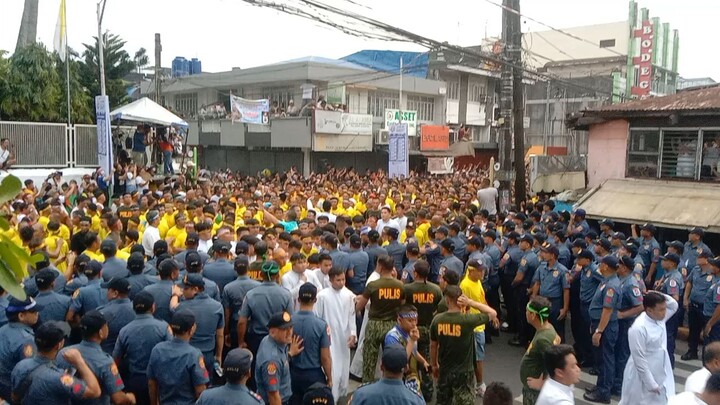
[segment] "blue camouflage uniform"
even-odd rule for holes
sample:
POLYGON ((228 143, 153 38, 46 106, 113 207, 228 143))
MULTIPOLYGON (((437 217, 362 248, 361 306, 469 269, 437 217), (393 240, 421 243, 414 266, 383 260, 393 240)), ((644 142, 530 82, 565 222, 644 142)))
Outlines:
POLYGON ((212 365, 215 361, 216 337, 218 329, 223 329, 225 325, 223 306, 218 302, 212 299, 205 292, 200 292, 192 300, 181 300, 175 312, 185 309, 190 310, 194 313, 196 321, 196 331, 190 339, 190 344, 200 350, 205 358, 205 364, 212 365))
POLYGON ((0 397, 11 403, 11 373, 13 369, 21 360, 33 357, 36 352, 33 329, 31 327, 19 322, 11 322, 0 328, 0 397))
POLYGON ((369 257, 368 253, 360 249, 353 249, 351 248, 348 253, 349 269, 352 269, 354 274, 352 278, 348 278, 346 282, 346 287, 356 294, 361 294, 364 288, 368 275, 367 270, 369 266, 369 257))
MULTIPOLYGON (((712 283, 705 296, 703 307, 703 314, 706 323, 710 320, 717 307, 720 302, 720 277, 715 276, 712 283)), ((711 342, 720 341, 720 322, 716 322, 712 327, 704 343, 706 345, 711 342)))
POLYGON ((102 349, 109 354, 113 352, 115 344, 121 329, 135 319, 135 314, 132 303, 128 298, 119 298, 109 301, 108 303, 97 308, 108 321, 108 336, 101 344, 102 349))
POLYGON ((703 306, 706 294, 711 285, 716 280, 711 266, 706 270, 697 265, 691 270, 687 281, 691 288, 689 295, 688 312, 689 333, 688 340, 688 352, 697 354, 700 335, 705 326, 705 319, 703 315, 703 306))
POLYGON ((226 319, 225 321, 228 325, 230 332, 232 347, 237 346, 237 324, 239 317, 239 312, 242 306, 242 304, 248 292, 261 284, 259 281, 252 279, 246 275, 242 276, 238 276, 236 280, 226 285, 222 294, 222 306, 230 311, 230 319, 226 319))
POLYGON ((73 293, 70 309, 72 309, 76 315, 82 316, 87 312, 95 309, 107 303, 107 290, 101 287, 102 278, 97 278, 88 281, 87 285, 77 290, 73 293))
POLYGON ((59 368, 67 370, 73 367, 63 357, 63 353, 70 348, 75 348, 80 352, 84 360, 90 369, 97 378, 101 389, 101 394, 100 398, 92 400, 83 400, 81 403, 85 405, 108 405, 111 403, 110 398, 113 394, 122 390, 126 387, 112 358, 108 353, 104 352, 99 344, 83 340, 81 343, 67 347, 59 352, 56 358, 56 362, 59 368))
POLYGON ((295 313, 293 317, 293 334, 299 336, 303 339, 304 350, 299 354, 293 358, 290 369, 291 379, 291 386, 293 395, 300 404, 304 394, 309 387, 316 383, 321 383, 325 384, 327 381, 321 366, 321 349, 329 348, 330 344, 330 329, 326 321, 320 318, 310 311, 301 311, 295 313))
MULTIPOLYGON (((684 277, 678 268, 668 272, 667 272, 660 281, 659 291, 671 296, 679 296, 678 302, 680 307, 683 305, 684 277)), ((673 368, 675 363, 674 359, 675 343, 679 326, 682 319, 682 311, 678 311, 666 322, 667 338, 667 350, 670 358, 670 362, 673 368)))
POLYGON ((13 392, 21 396, 23 405, 40 404, 67 404, 69 400, 81 400, 87 389, 85 382, 69 374, 58 367, 48 359, 36 356, 22 361, 13 369, 12 376, 13 392), (31 377, 31 381, 25 381, 39 367, 43 368, 31 377))
POLYGON ((376 382, 361 386, 354 392, 351 403, 354 405, 424 405, 425 402, 421 395, 413 391, 405 385, 401 379, 391 379, 383 378, 376 382))
POLYGON ((209 376, 203 355, 197 348, 192 346, 187 342, 176 337, 169 341, 159 343, 153 348, 148 362, 147 377, 157 382, 159 400, 159 404, 195 404, 195 387, 209 383, 209 376))
POLYGON ((616 346, 618 338, 618 331, 617 312, 619 306, 621 283, 617 275, 614 274, 604 279, 598 287, 591 301, 589 308, 589 312, 592 324, 591 328, 594 334, 599 325, 603 309, 608 308, 612 309, 612 313, 609 321, 602 333, 599 347, 594 347, 595 357, 595 364, 598 369, 597 390, 598 396, 604 399, 609 399, 616 379, 616 346))
MULTIPOLYGON (((612 391, 616 393, 621 392, 624 370, 631 353, 629 345, 628 334, 629 329, 637 317, 637 315, 631 318, 618 319, 618 332, 617 349, 615 355, 615 378, 612 391)), ((623 277, 619 278, 620 284, 618 307, 618 312, 623 312, 643 304, 643 297, 639 282, 631 273, 623 277)))
POLYGON ((59 294, 53 291, 44 291, 38 293, 34 300, 43 308, 39 313, 39 323, 50 321, 65 322, 67 312, 70 306, 71 298, 65 295, 59 294))
POLYGON ((146 286, 143 290, 149 293, 153 296, 156 308, 154 315, 155 318, 169 323, 172 317, 172 313, 170 310, 170 300, 172 296, 172 287, 175 283, 171 280, 159 280, 157 283, 146 286))
POLYGON ((258 392, 266 403, 268 403, 268 393, 277 391, 280 395, 282 404, 289 402, 292 395, 291 380, 291 376, 288 357, 288 346, 284 344, 279 344, 270 336, 265 336, 261 342, 257 351, 254 373, 257 382, 258 392))
POLYGON ((244 384, 232 384, 228 383, 222 386, 209 389, 204 391, 197 400, 196 405, 243 405, 264 404, 262 397, 256 393, 252 392, 244 384))
POLYGON ((126 278, 129 276, 129 272, 126 261, 115 257, 107 258, 103 264, 102 276, 103 280, 107 282, 114 278, 126 278))
POLYGON ((232 263, 225 259, 218 259, 208 263, 204 267, 202 273, 205 278, 214 282, 221 293, 226 285, 233 281, 237 278, 237 274, 232 263))
POLYGON ((548 267, 548 262, 542 262, 536 271, 533 280, 533 284, 537 281, 540 285, 538 294, 550 300, 551 304, 551 310, 549 319, 556 331, 563 341, 565 340, 565 320, 558 321, 560 311, 564 305, 564 290, 570 288, 567 268, 557 261, 554 266, 548 267))

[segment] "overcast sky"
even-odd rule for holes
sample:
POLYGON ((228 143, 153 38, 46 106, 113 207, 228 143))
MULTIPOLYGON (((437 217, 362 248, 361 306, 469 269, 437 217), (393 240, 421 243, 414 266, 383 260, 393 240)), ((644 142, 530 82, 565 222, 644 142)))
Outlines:
MULTIPOLYGON (((235 67, 246 68, 310 55, 337 58, 365 49, 423 50, 416 45, 396 42, 372 41, 352 37, 335 30, 301 18, 251 6, 239 0, 108 0, 103 27, 127 40, 127 48, 131 55, 140 47, 145 47, 153 61, 154 33, 161 33, 163 46, 162 65, 169 67, 174 56, 197 57, 202 61, 204 71, 223 71, 235 67)), ((500 32, 501 9, 482 0, 358 0, 368 8, 359 9, 364 15, 434 39, 464 46, 478 44, 485 35, 498 36, 500 32)), ((650 15, 668 23, 680 32, 680 51, 679 70, 682 77, 711 77, 720 81, 720 58, 712 32, 720 19, 720 7, 717 0, 639 0, 640 7, 650 7, 650 15)), ((628 8, 627 0, 523 0, 521 6, 523 14, 558 28, 627 20, 628 8)), ((96 33, 96 0, 67 0, 67 13, 69 45, 80 52, 96 33)), ((14 50, 25 0, 0 0, 0 49, 14 50)), ((60 0, 40 0, 38 39, 51 49, 57 19, 60 0)), ((523 31, 546 29, 523 19, 523 31)), ((321 0, 344 8, 350 6, 347 0, 321 0)))

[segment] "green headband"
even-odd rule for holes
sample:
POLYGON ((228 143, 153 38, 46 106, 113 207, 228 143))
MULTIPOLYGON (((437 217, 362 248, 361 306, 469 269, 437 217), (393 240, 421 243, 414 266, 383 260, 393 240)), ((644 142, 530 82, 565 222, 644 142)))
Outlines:
POLYGON ((280 269, 278 263, 274 261, 266 261, 262 264, 261 268, 262 272, 263 272, 271 276, 279 273, 280 269))
POLYGON ((537 314, 541 321, 542 322, 549 318, 550 308, 548 307, 544 307, 539 310, 537 310, 531 306, 531 303, 528 303, 526 307, 527 310, 532 313, 537 314))

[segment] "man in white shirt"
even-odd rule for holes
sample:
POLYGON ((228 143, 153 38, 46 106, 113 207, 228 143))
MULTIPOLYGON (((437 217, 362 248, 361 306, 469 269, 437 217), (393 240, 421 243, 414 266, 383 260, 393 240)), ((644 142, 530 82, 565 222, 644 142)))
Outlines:
POLYGON ((551 346, 545 353, 545 364, 547 373, 549 377, 544 383, 535 405, 570 405, 574 404, 574 385, 580 381, 581 371, 574 353, 573 347, 565 344, 555 346, 551 346))
POLYGON ((710 376, 702 392, 698 393, 686 391, 682 393, 669 398, 667 405, 716 405, 720 404, 720 373, 715 373, 710 376))
POLYGON ((377 220, 377 225, 375 229, 381 234, 382 234, 384 227, 390 227, 396 229, 400 232, 400 226, 397 220, 391 218, 391 211, 390 207, 386 205, 381 208, 381 218, 377 220))
POLYGON ((685 385, 685 392, 702 393, 710 376, 720 372, 720 342, 715 341, 709 344, 704 347, 703 358, 703 363, 704 367, 692 373, 687 379, 685 385))
POLYGON ((489 215, 497 215, 497 208, 498 190, 495 188, 490 186, 490 181, 488 178, 484 178, 481 182, 481 188, 477 192, 477 198, 480 205, 480 209, 484 209, 488 211, 489 215))
POLYGON ((0 142, 0 170, 6 170, 12 166, 15 162, 15 158, 14 153, 11 149, 10 140, 4 137, 0 142))
POLYGON ((159 211, 155 210, 152 210, 147 213, 146 218, 147 222, 147 226, 143 234, 142 245, 145 251, 145 255, 149 258, 153 257, 153 249, 155 242, 161 239, 159 231, 157 227, 160 221, 159 211))
POLYGON ((323 290, 323 285, 316 277, 313 271, 307 269, 308 264, 305 256, 300 253, 294 253, 290 259, 292 266, 292 270, 283 275, 281 281, 281 285, 291 293, 296 311, 299 307, 297 300, 299 294, 300 287, 307 282, 314 284, 318 291, 323 290))

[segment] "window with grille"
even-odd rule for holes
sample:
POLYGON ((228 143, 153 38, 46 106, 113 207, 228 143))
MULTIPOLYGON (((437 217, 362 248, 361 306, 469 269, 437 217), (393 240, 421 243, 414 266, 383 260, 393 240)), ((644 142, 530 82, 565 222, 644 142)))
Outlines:
POLYGON ((190 94, 179 94, 175 96, 175 109, 177 112, 189 114, 196 114, 198 109, 197 98, 197 93, 190 94))
POLYGON ((375 117, 384 117, 385 109, 399 109, 399 94, 397 93, 378 91, 370 91, 368 94, 368 102, 367 113, 372 115, 375 117))
POLYGON ((407 96, 407 110, 412 111, 417 111, 417 121, 433 121, 434 117, 434 110, 435 102, 434 98, 430 97, 420 96, 407 96))
POLYGON ((294 99, 294 92, 292 87, 282 87, 278 88, 262 88, 262 96, 261 98, 269 100, 271 104, 277 102, 279 107, 285 106, 286 107, 289 103, 289 101, 294 99))
POLYGON ((708 180, 712 180, 716 181, 720 180, 720 131, 703 131, 703 138, 701 169, 701 179, 708 180))
POLYGON ((658 165, 660 153, 659 147, 660 145, 660 131, 656 129, 648 130, 631 130, 628 148, 628 153, 627 176, 632 177, 645 177, 658 178, 658 165))
POLYGON ((472 83, 469 87, 468 101, 473 102, 485 102, 486 93, 485 86, 477 83, 472 83))
POLYGON ((699 138, 697 130, 664 130, 662 134, 661 172, 659 177, 672 178, 682 178, 693 179, 696 177, 698 144, 699 138))
POLYGON ((447 83, 447 95, 448 99, 453 100, 459 100, 459 82, 455 81, 452 81, 447 83))

